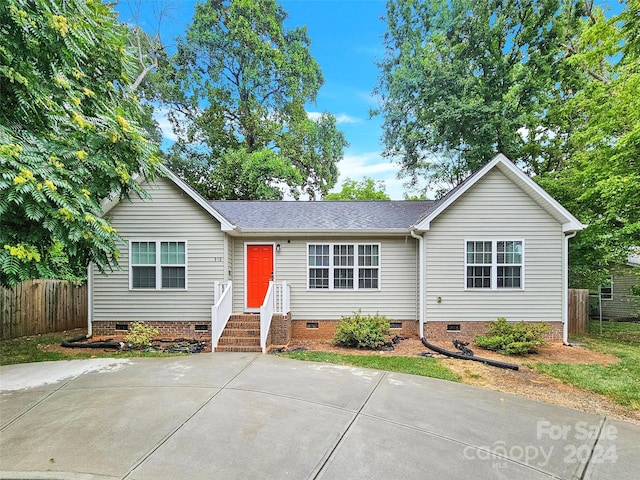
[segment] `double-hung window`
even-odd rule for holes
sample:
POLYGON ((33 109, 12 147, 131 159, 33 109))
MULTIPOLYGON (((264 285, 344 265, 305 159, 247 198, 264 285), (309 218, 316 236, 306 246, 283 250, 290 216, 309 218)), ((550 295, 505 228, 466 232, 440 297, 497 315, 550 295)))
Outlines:
POLYGON ((611 300, 613 297, 613 281, 611 277, 608 282, 600 285, 600 299, 603 300, 611 300))
POLYGON ((465 284, 467 289, 524 289, 524 242, 520 240, 466 240, 465 245, 465 284))
POLYGON ((187 266, 186 261, 187 253, 186 242, 182 241, 130 241, 130 289, 187 289, 187 266))
POLYGON ((345 290, 379 290, 380 248, 379 244, 308 244, 308 289, 345 290))

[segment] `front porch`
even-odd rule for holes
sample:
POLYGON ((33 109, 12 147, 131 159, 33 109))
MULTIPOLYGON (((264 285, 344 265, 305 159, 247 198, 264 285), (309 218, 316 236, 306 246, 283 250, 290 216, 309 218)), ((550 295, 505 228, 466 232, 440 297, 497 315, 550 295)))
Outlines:
POLYGON ((236 352, 261 352, 265 353, 273 346, 289 344, 291 337, 290 287, 285 281, 279 282, 270 281, 263 301, 258 313, 233 313, 233 285, 230 281, 226 283, 215 282, 214 291, 214 302, 211 313, 211 339, 213 351, 236 352))

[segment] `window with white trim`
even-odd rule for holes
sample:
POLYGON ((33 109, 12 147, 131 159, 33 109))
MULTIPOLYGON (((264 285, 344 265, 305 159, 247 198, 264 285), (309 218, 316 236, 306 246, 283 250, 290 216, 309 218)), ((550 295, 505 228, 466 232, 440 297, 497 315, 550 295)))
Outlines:
POLYGON ((612 278, 609 278, 609 279, 608 283, 607 283, 600 285, 600 296, 601 300, 611 300, 613 297, 613 282, 612 278))
POLYGON ((308 244, 308 289, 346 290, 379 290, 380 248, 379 244, 308 244))
POLYGON ((186 289, 187 279, 186 254, 186 242, 182 241, 130 241, 130 289, 186 289))
POLYGON ((467 289, 522 289, 524 285, 524 244, 522 240, 467 240, 466 244, 465 261, 465 284, 467 289))

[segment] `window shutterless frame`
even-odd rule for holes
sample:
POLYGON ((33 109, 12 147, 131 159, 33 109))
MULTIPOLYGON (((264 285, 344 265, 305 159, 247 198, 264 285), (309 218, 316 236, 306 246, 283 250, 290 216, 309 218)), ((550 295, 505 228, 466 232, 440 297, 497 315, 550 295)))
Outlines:
POLYGON ((612 300, 613 298, 613 279, 611 276, 608 283, 600 285, 599 290, 601 300, 612 300))
POLYGON ((129 290, 140 291, 152 291, 156 290, 183 291, 188 290, 188 244, 187 240, 165 239, 131 239, 129 243, 129 290))
POLYGON ((521 291, 525 289, 525 239, 501 238, 466 238, 464 242, 464 290, 475 291, 521 291))
POLYGON ((341 243, 309 242, 306 249, 307 275, 307 290, 318 291, 377 291, 381 290, 381 243, 341 243))

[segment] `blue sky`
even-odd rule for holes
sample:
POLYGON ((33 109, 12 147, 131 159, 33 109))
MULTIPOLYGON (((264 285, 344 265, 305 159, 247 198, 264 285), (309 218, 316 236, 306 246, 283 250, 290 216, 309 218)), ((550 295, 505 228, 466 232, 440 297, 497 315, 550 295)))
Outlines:
MULTIPOLYGON (((383 38, 385 25, 382 19, 385 13, 385 0, 280 0, 289 15, 287 26, 291 28, 306 25, 311 42, 311 52, 322 69, 325 82, 318 95, 316 103, 307 106, 308 112, 332 112, 335 116, 350 145, 345 151, 344 159, 339 163, 340 177, 335 191, 346 177, 359 180, 366 176, 385 181, 387 194, 393 199, 402 199, 404 191, 401 180, 395 178, 399 168, 387 159, 382 158, 382 119, 378 117, 370 118, 369 111, 377 105, 372 93, 378 78, 376 62, 384 56, 383 38)), ((156 12, 164 6, 168 7, 167 15, 159 25, 163 41, 170 46, 174 44, 173 38, 183 34, 193 15, 196 0, 122 0, 118 8, 123 22, 134 22, 134 15, 130 12, 140 6, 139 23, 145 30, 155 32, 158 24, 156 12)), ((602 5, 609 5, 614 13, 621 10, 618 0, 596 2, 602 5)), ((160 118, 160 122, 167 137, 171 137, 169 125, 160 118)))

